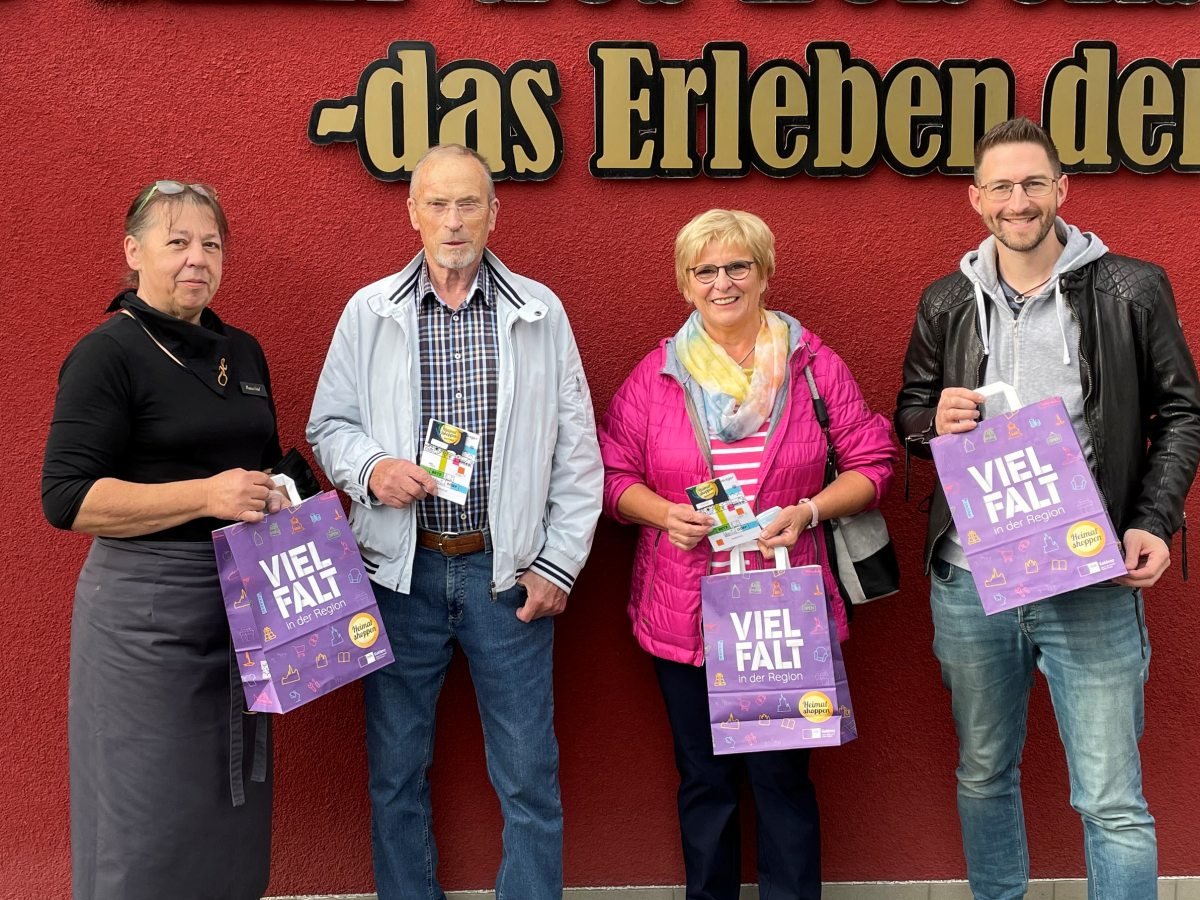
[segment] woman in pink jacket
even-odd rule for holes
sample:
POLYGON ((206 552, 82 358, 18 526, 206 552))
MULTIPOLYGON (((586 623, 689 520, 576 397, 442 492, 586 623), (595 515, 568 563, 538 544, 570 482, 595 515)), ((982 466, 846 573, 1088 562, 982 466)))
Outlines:
MULTIPOLYGON (((808 900, 821 894, 818 810, 805 749, 717 757, 712 753, 701 628, 700 577, 728 569, 728 554, 713 553, 706 538, 711 522, 687 502, 687 487, 733 472, 756 510, 782 509, 760 538, 758 548, 772 558, 777 547, 787 548, 793 566, 825 561, 818 521, 877 506, 890 482, 896 453, 886 418, 869 411, 859 387, 841 359, 795 319, 764 307, 764 295, 774 270, 774 236, 761 218, 741 211, 712 210, 696 217, 679 232, 675 246, 676 283, 694 309, 677 333, 643 358, 618 391, 601 423, 600 438, 606 471, 604 510, 619 521, 640 525, 628 610, 638 643, 652 655, 672 730, 680 783, 678 806, 689 900, 737 900, 741 878, 738 802, 743 770, 749 778, 757 805, 759 893, 774 900, 808 900), (826 443, 814 413, 804 369, 810 367, 826 407, 842 473, 823 488, 826 443)), ((826 566, 825 582, 840 640, 847 636, 845 605, 826 566)), ((765 565, 753 552, 748 567, 765 565)))

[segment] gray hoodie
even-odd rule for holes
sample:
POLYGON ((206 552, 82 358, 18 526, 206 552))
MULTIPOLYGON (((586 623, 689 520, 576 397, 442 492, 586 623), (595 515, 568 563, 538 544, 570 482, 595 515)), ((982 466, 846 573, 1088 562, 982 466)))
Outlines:
MULTIPOLYGON (((1050 397, 1061 396, 1086 458, 1092 463, 1092 437, 1084 419, 1082 383, 1079 366, 1080 331, 1078 321, 1067 307, 1061 288, 1062 276, 1103 256, 1108 249, 1100 239, 1056 218, 1054 227, 1064 249, 1056 263, 1050 281, 1054 288, 1027 300, 1016 317, 1006 302, 998 274, 996 238, 990 235, 977 249, 964 254, 959 266, 974 288, 978 321, 986 362, 983 385, 1004 381, 1013 386, 1022 405, 1050 397)), ((966 559, 953 527, 938 548, 939 557, 966 569, 966 559)), ((981 417, 999 414, 1007 409, 1002 398, 996 396, 981 413, 981 417)))

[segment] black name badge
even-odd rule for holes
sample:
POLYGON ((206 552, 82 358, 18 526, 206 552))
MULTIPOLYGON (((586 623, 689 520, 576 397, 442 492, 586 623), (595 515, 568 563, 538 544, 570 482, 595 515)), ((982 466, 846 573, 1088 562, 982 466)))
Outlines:
POLYGON ((241 391, 245 394, 266 397, 267 393, 264 384, 245 382, 240 382, 241 391))

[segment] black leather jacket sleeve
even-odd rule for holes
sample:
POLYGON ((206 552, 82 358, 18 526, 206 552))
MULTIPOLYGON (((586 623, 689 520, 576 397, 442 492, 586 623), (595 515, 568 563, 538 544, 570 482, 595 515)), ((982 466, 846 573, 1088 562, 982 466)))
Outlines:
POLYGON ((1139 347, 1143 350, 1139 376, 1141 429, 1146 441, 1146 454, 1139 490, 1133 497, 1124 527, 1149 531, 1169 542, 1182 523, 1184 502, 1200 459, 1200 395, 1196 368, 1179 323, 1173 292, 1165 274, 1159 270, 1152 297, 1137 313, 1142 320, 1139 347))
POLYGON ((894 421, 897 433, 909 452, 930 459, 929 441, 936 436, 934 418, 942 390, 947 387, 975 389, 979 386, 983 347, 976 322, 974 290, 965 277, 957 272, 932 284, 924 293, 918 306, 904 361, 903 383, 898 395, 894 421))
POLYGON ((943 386, 942 373, 942 342, 937 332, 935 321, 925 313, 929 291, 927 290, 915 318, 904 362, 903 383, 898 396, 894 422, 898 437, 904 442, 906 451, 930 459, 929 440, 935 436, 934 417, 943 386))

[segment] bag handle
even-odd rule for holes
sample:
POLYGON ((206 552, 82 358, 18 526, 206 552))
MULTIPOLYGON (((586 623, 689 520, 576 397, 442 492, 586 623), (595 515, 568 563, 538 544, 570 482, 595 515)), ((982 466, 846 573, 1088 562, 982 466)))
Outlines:
POLYGON ((987 398, 1002 394, 1009 406, 1009 411, 1015 411, 1021 407, 1021 405, 1014 387, 1006 382, 1001 381, 997 381, 984 386, 977 389, 977 392, 987 398))
POLYGON ((288 500, 289 508, 293 508, 299 505, 302 501, 295 480, 289 475, 282 473, 271 473, 270 477, 280 491, 285 494, 288 500))
MULTIPOLYGON (((730 558, 731 574, 739 575, 745 572, 745 563, 744 556, 746 544, 736 546, 730 550, 730 558)), ((790 560, 787 548, 780 546, 775 548, 775 570, 782 572, 790 567, 790 560)))

